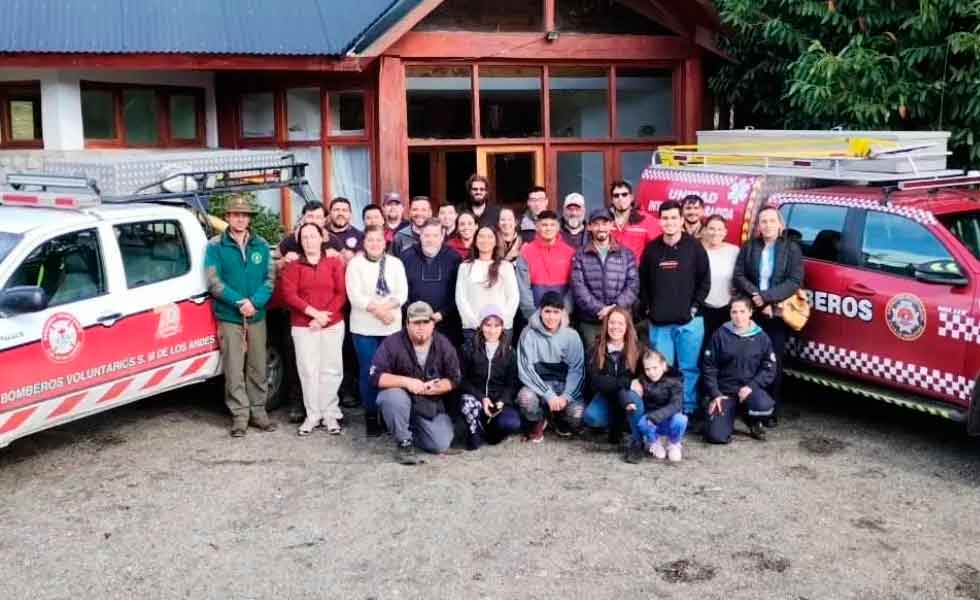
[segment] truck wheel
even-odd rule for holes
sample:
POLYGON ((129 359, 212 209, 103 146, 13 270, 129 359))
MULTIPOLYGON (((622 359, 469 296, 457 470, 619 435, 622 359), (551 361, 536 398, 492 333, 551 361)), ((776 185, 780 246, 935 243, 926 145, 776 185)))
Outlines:
POLYGON ((270 345, 267 348, 267 383, 268 389, 266 407, 267 411, 271 411, 280 407, 282 403, 282 399, 284 372, 284 364, 282 354, 279 349, 274 346, 270 345))

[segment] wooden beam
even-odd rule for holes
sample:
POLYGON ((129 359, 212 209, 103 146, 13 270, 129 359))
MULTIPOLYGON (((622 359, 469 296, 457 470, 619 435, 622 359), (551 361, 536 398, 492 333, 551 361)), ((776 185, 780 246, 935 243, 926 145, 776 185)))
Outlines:
POLYGON ((556 29, 556 14, 555 10, 556 0, 543 0, 543 19, 544 31, 548 32, 556 29))
POLYGON ((615 0, 620 4, 649 19, 663 26, 678 35, 688 37, 692 34, 692 28, 678 15, 676 7, 668 8, 661 0, 615 0))
POLYGON ((443 0, 423 0, 419 4, 356 56, 365 57, 375 57, 384 53, 387 49, 415 26, 441 4, 443 0))
POLYGON ((704 88, 705 84, 703 70, 702 59, 700 55, 689 57, 684 63, 683 70, 683 102, 684 110, 682 143, 689 144, 696 143, 697 131, 701 126, 703 111, 704 88))
POLYGON ((278 70, 316 72, 361 71, 372 61, 355 57, 297 56, 190 54, 158 53, 150 54, 19 53, 0 53, 0 67, 114 69, 139 70, 278 70))
POLYGON ((381 60, 379 72, 378 103, 378 155, 380 190, 382 194, 392 191, 400 192, 402 198, 408 198, 408 161, 406 84, 405 69, 401 60, 396 57, 384 56, 381 60))
POLYGON ((387 54, 409 59, 520 60, 585 60, 600 61, 683 60, 691 55, 695 46, 689 39, 671 36, 618 35, 561 33, 559 39, 549 43, 542 33, 417 32, 413 30, 388 49, 387 54))

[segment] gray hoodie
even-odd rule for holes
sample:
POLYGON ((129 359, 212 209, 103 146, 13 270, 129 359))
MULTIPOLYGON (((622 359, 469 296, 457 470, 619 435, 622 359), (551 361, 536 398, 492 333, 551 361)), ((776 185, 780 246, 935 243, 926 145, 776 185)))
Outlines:
POLYGON ((555 332, 548 331, 542 323, 539 311, 535 311, 521 335, 518 346, 518 373, 522 384, 546 401, 562 394, 572 402, 581 402, 584 373, 584 351, 578 332, 567 326, 567 317, 563 318, 562 326, 555 332))

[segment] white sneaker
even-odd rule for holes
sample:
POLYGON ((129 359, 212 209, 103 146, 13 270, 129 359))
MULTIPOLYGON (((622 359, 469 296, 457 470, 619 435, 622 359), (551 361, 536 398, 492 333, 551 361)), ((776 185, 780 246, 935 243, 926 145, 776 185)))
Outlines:
POLYGON ((656 441, 651 444, 649 448, 649 451, 656 459, 663 460, 667 455, 664 443, 666 439, 663 437, 658 437, 656 441))
POLYGON ((669 443, 666 449, 667 457, 670 462, 678 462, 682 460, 682 448, 681 443, 669 443))
POLYGON ((303 423, 298 427, 297 434, 300 436, 306 436, 310 434, 315 428, 319 426, 321 419, 307 416, 303 423))

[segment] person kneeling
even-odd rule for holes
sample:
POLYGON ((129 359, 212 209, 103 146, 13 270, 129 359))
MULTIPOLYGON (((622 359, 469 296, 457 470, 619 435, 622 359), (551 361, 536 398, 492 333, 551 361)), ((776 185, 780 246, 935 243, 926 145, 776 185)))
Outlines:
POLYGON ((625 461, 632 463, 640 462, 646 449, 656 458, 677 462, 682 460, 682 440, 687 427, 688 419, 683 413, 683 388, 679 379, 665 376, 668 365, 663 355, 654 350, 647 349, 642 357, 643 371, 631 384, 631 389, 625 400, 624 408, 632 427, 632 438, 625 454, 625 461))
POLYGON ((710 400, 708 407, 708 423, 705 429, 705 440, 711 443, 729 443, 737 413, 741 412, 749 425, 751 437, 764 442, 766 435, 762 421, 773 414, 774 400, 764 389, 771 384, 776 374, 776 359, 769 336, 752 320, 752 300, 742 297, 732 301, 730 311, 731 321, 722 326, 713 336, 710 343, 705 351, 702 370, 706 389, 710 400))
POLYGON ((417 301, 407 307, 407 329, 388 336, 379 347, 372 361, 370 372, 373 384, 380 390, 377 400, 378 408, 397 445, 397 460, 403 464, 417 464, 414 446, 433 453, 443 453, 450 447, 454 434, 453 422, 446 413, 445 400, 461 379, 458 359, 455 349, 447 338, 434 330, 433 310, 426 302, 417 301))
POLYGON ((542 441, 549 415, 560 418, 555 428, 559 435, 568 436, 580 429, 584 408, 582 390, 584 371, 584 349, 579 335, 567 325, 567 318, 564 308, 564 299, 559 292, 550 291, 542 295, 539 310, 533 313, 519 340, 518 374, 523 386, 518 393, 518 404, 523 417, 529 424, 529 430, 526 437, 529 442, 538 443, 542 441))
POLYGON ((520 431, 521 424, 520 415, 514 406, 515 391, 517 380, 517 362, 516 355, 504 335, 504 317, 502 309, 497 305, 492 304, 482 307, 479 314, 480 322, 472 340, 465 345, 461 358, 463 377, 460 387, 461 397, 461 411, 468 425, 469 437, 467 445, 470 450, 475 450, 483 445, 484 440, 494 443, 502 441, 509 435, 520 431))

